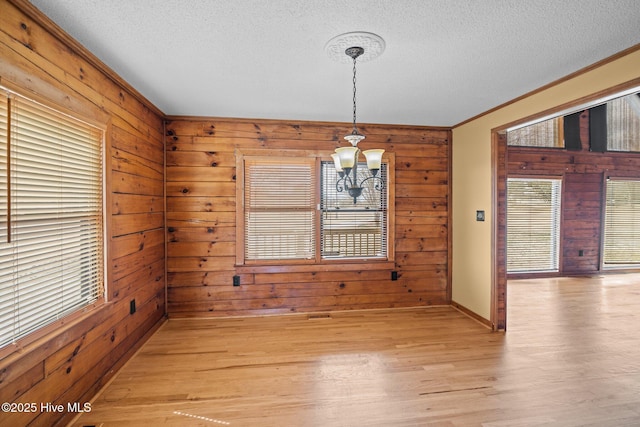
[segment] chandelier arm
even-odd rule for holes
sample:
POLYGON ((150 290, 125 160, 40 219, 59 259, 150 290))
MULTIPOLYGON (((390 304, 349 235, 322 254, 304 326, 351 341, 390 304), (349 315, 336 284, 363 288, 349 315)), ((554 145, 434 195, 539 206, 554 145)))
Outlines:
POLYGON ((347 175, 345 175, 341 177, 336 181, 336 191, 338 192, 349 191, 349 189, 354 188, 357 183, 357 181, 353 180, 351 176, 347 175))
POLYGON ((353 187, 354 187, 354 184, 357 184, 357 181, 354 181, 351 176, 347 175, 346 175, 344 179, 344 186, 346 190, 348 190, 353 187))
POLYGON ((361 188, 362 186, 363 188, 366 181, 373 180, 378 182, 374 185, 374 189, 381 191, 385 188, 385 183, 383 179, 381 177, 377 176, 371 176, 362 180, 360 184, 361 188))

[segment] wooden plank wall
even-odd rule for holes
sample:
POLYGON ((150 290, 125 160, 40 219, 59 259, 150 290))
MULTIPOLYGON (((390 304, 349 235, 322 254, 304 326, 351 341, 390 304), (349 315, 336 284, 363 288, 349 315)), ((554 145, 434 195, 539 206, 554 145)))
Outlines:
POLYGON ((63 425, 75 415, 66 411, 67 402, 88 402, 165 317, 164 168, 163 115, 109 71, 104 72, 101 64, 26 1, 0 0, 0 84, 8 84, 86 116, 91 115, 107 124, 107 147, 111 157, 107 162, 107 184, 111 191, 108 196, 110 255, 107 261, 112 280, 107 289, 108 302, 91 311, 79 320, 62 326, 33 343, 9 355, 5 348, 0 360, 0 401, 7 402, 64 404, 63 413, 47 412, 0 413, 0 425, 17 426, 30 424, 40 426, 63 425), (136 300, 136 314, 130 314, 130 300, 136 300))
POLYGON ((308 271, 295 271, 283 266, 270 273, 242 273, 240 287, 232 287, 232 277, 236 275, 235 258, 236 149, 323 149, 329 153, 342 144, 342 137, 349 129, 348 124, 195 118, 177 118, 166 122, 167 169, 166 174, 168 245, 168 314, 174 317, 247 315, 447 304, 451 301, 448 284, 449 262, 449 213, 450 131, 436 128, 368 125, 360 128, 368 138, 360 144, 362 149, 380 147, 396 154, 395 242, 396 261, 394 268, 355 270, 344 265, 336 272, 318 267, 308 271), (399 279, 391 282, 390 274, 393 269, 399 272, 399 279))
POLYGON ((558 176, 563 178, 562 219, 561 230, 562 254, 560 275, 591 274, 600 272, 600 249, 602 234, 602 225, 604 180, 608 176, 620 176, 640 178, 640 153, 607 152, 603 153, 588 151, 588 111, 584 111, 580 117, 581 129, 580 133, 583 146, 582 151, 569 151, 562 149, 549 149, 511 146, 507 148, 507 175, 512 176, 558 176))

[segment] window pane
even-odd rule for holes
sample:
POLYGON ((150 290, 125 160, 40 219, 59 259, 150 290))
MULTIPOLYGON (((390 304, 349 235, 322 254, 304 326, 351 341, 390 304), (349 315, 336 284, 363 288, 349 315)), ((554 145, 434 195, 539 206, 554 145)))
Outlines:
POLYGON ((277 159, 245 158, 245 260, 310 259, 315 258, 315 200, 314 193, 316 185, 314 159, 299 159, 291 157, 277 159))
POLYGON ((559 271, 559 259, 561 180, 557 179, 534 179, 508 178, 507 183, 507 269, 508 273, 522 273, 559 271))
POLYGON ((604 242, 603 255, 605 267, 621 267, 640 264, 640 181, 609 179, 606 184, 606 196, 605 219, 604 242))
POLYGON ((564 148, 564 141, 562 135, 562 117, 547 120, 537 123, 512 130, 507 133, 507 144, 511 146, 564 148))
POLYGON ((627 151, 640 152, 640 96, 637 94, 632 94, 627 96, 615 99, 607 103, 607 149, 611 151, 627 151))
MULTIPOLYGON (((381 185, 378 179, 367 179, 364 184, 362 194, 355 203, 346 191, 340 191, 336 186, 338 175, 332 162, 322 162, 321 210, 322 258, 379 257, 387 257, 387 235, 386 231, 387 217, 387 192, 386 187, 380 191, 374 187, 381 185)), ((358 163, 358 181, 372 177, 365 163, 358 163)), ((387 165, 383 163, 379 175, 386 182, 387 165)))

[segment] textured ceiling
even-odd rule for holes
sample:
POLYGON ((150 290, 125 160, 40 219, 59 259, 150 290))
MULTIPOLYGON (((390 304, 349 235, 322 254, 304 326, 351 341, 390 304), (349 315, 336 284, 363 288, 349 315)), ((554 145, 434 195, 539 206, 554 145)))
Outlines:
POLYGON ((451 126, 630 47, 640 43, 640 6, 637 0, 491 0, 151 0, 32 0, 33 4, 97 56, 166 114, 182 115, 350 122, 351 118, 351 65, 330 61, 324 50, 325 43, 336 35, 352 31, 374 32, 386 40, 386 50, 378 59, 358 65, 358 122, 451 126))

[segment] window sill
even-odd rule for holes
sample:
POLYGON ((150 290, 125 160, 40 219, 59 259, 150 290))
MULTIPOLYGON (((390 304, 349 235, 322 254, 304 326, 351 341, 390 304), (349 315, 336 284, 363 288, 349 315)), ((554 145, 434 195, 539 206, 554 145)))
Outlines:
POLYGON ((103 311, 113 304, 106 302, 102 296, 96 301, 36 330, 12 343, 7 345, 0 350, 0 356, 1 366, 5 366, 17 359, 23 358, 27 354, 34 352, 43 352, 42 347, 62 336, 72 336, 71 340, 77 339, 80 335, 69 334, 71 330, 83 322, 89 321, 93 316, 97 316, 103 311))
POLYGON ((361 260, 347 261, 343 261, 338 262, 311 264, 294 264, 260 265, 239 265, 235 266, 236 272, 241 274, 260 273, 285 273, 329 271, 348 271, 371 270, 393 270, 396 262, 387 260, 373 260, 367 261, 361 260))

